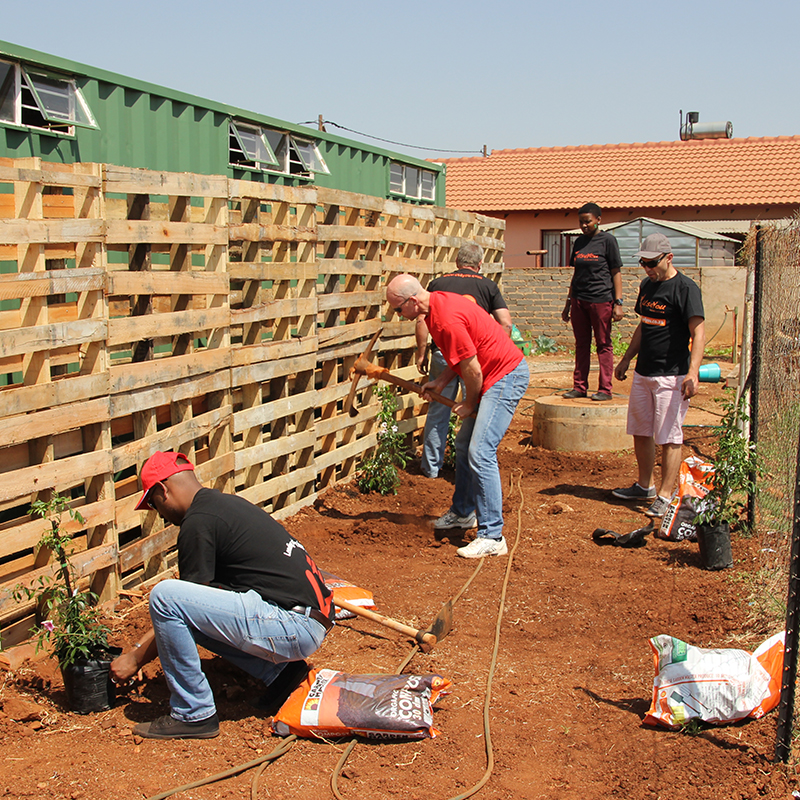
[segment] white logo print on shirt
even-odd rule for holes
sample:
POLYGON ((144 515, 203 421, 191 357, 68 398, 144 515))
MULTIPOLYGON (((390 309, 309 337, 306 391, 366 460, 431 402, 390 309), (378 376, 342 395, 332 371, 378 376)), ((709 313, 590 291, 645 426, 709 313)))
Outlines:
POLYGON ((299 548, 305 552, 306 552, 304 546, 298 541, 290 538, 289 542, 287 544, 284 554, 287 557, 291 557, 294 548, 299 548))

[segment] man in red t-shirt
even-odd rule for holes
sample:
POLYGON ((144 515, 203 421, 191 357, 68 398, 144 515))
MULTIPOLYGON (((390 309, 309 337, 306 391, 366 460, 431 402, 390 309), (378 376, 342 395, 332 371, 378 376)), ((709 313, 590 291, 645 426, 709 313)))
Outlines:
POLYGON ((492 317, 470 300, 460 295, 446 292, 426 292, 414 276, 403 274, 394 278, 387 287, 387 300, 396 312, 410 320, 423 316, 431 336, 447 362, 447 367, 438 378, 422 386, 423 396, 429 399, 428 390, 440 392, 456 374, 462 378, 465 388, 464 396, 453 410, 463 420, 456 441, 456 480, 451 508, 433 524, 436 529, 478 527, 476 540, 457 550, 459 556, 469 558, 507 554, 507 545, 503 537, 502 488, 497 460, 497 448, 529 383, 529 370, 521 352, 492 317))

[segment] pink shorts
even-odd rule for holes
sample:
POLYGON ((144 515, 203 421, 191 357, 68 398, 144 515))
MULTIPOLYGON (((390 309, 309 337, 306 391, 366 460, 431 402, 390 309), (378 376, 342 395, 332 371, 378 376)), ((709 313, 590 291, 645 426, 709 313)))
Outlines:
POLYGON ((657 445, 672 444, 680 444, 684 441, 682 427, 690 402, 682 398, 681 388, 686 375, 646 377, 634 372, 629 400, 626 433, 634 436, 653 437, 657 445))

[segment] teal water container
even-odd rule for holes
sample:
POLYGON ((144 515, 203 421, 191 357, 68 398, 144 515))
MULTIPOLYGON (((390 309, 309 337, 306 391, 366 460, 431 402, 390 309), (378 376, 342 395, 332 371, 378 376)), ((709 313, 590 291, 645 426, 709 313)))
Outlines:
POLYGON ((721 369, 718 363, 702 364, 699 369, 699 380, 702 382, 718 382, 721 377, 721 369))

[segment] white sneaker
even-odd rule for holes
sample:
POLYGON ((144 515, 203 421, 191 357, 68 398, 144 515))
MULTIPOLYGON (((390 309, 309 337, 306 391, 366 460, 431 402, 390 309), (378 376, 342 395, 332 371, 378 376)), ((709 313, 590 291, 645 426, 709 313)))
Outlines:
POLYGON ((477 523, 475 511, 464 517, 460 517, 451 510, 449 510, 443 515, 433 522, 433 529, 446 529, 457 528, 468 529, 476 527, 477 523))
POLYGON ((505 539, 502 536, 499 540, 484 537, 480 537, 475 539, 467 545, 457 549, 457 555, 464 558, 480 558, 490 555, 495 555, 499 556, 506 555, 508 551, 505 539))

